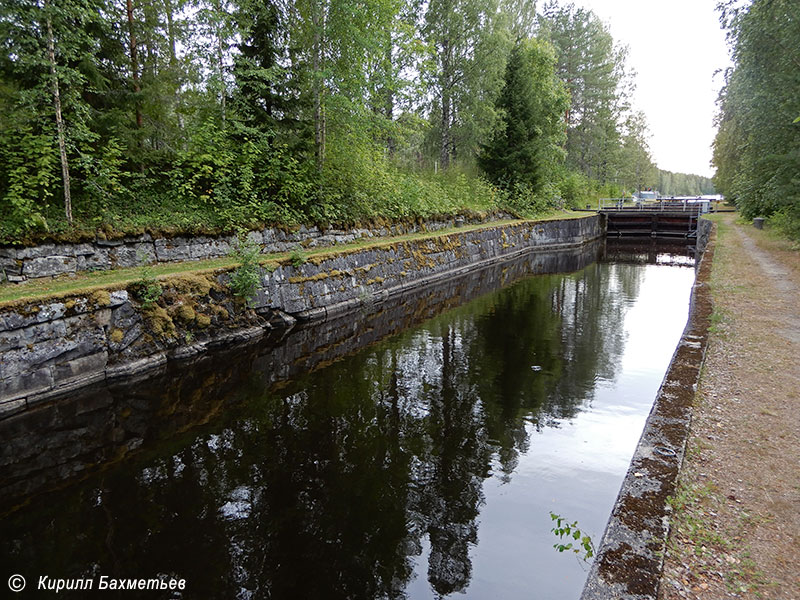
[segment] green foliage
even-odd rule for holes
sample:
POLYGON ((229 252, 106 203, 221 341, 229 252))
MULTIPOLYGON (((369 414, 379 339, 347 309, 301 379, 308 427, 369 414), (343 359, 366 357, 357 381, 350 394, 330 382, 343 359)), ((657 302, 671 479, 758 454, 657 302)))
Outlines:
POLYGON ((80 210, 90 218, 94 217, 96 221, 102 221, 102 215, 106 213, 112 205, 121 204, 130 198, 130 191, 126 185, 130 177, 124 167, 125 161, 123 155, 124 149, 116 138, 111 138, 93 154, 81 154, 75 164, 77 172, 83 176, 80 178, 83 202, 80 210))
POLYGON ((291 263, 293 267, 298 268, 307 262, 307 259, 304 253, 299 248, 295 248, 290 254, 289 258, 291 263))
POLYGON ((590 560, 595 555, 596 551, 594 544, 590 536, 581 531, 578 527, 577 521, 570 523, 560 515, 550 512, 550 518, 557 523, 551 530, 561 541, 553 546, 558 552, 570 551, 574 553, 585 561, 590 560), (562 543, 565 540, 573 540, 566 543, 562 543))
POLYGON ((235 297, 248 304, 255 295, 261 282, 260 247, 251 239, 241 233, 230 254, 240 264, 230 275, 229 286, 235 297))
POLYGON ((431 99, 427 112, 430 122, 427 138, 429 152, 438 162, 440 168, 447 169, 456 158, 462 156, 473 158, 481 145, 491 135, 496 125, 497 115, 495 100, 503 84, 503 75, 511 41, 510 33, 503 25, 503 19, 496 0, 432 0, 427 6, 421 31, 425 44, 425 51, 420 66, 422 82, 427 96, 431 99))
POLYGON ((590 10, 551 0, 544 4, 539 20, 540 34, 556 48, 556 72, 568 89, 570 104, 564 115, 567 134, 566 146, 568 167, 600 183, 618 180, 624 176, 622 171, 631 170, 630 158, 623 150, 624 137, 629 128, 626 123, 629 111, 627 100, 632 88, 630 76, 625 72, 626 49, 616 45, 606 25, 590 10))
MULTIPOLYGON (((147 309, 155 305, 163 293, 163 287, 158 283, 152 268, 147 264, 142 264, 140 274, 139 280, 133 284, 134 291, 136 296, 141 303, 143 308, 147 309)), ((139 256, 140 263, 144 263, 147 257, 139 256)))
POLYGON ((593 191, 592 182, 585 175, 575 172, 563 172, 559 181, 558 188, 559 194, 567 208, 583 208, 588 204, 593 204, 597 198, 593 191))
POLYGON ((727 73, 725 86, 719 100, 718 132, 714 144, 713 163, 717 169, 714 179, 718 191, 734 202, 747 219, 779 213, 776 222, 790 236, 798 227, 793 221, 800 219, 800 179, 797 167, 800 162, 800 124, 795 122, 800 94, 800 25, 796 18, 796 3, 790 0, 757 0, 742 8, 727 2, 720 5, 722 20, 733 48, 734 68, 727 73))
POLYGON ((17 125, 11 122, 0 137, 0 159, 5 176, 0 181, 2 226, 0 226, 0 239, 8 240, 31 231, 47 229, 47 222, 40 209, 53 196, 53 190, 57 185, 57 172, 58 158, 57 151, 50 136, 35 133, 30 125, 24 123, 17 125))
POLYGON ((691 174, 677 173, 663 170, 659 170, 657 188, 662 195, 669 196, 690 196, 715 194, 716 191, 712 180, 706 177, 691 174))
POLYGON ((779 234, 795 242, 800 242, 800 207, 786 207, 775 212, 769 217, 768 222, 779 234))
POLYGON ((509 189, 520 186, 527 191, 523 195, 540 192, 553 178, 554 169, 564 158, 561 146, 564 137, 562 115, 568 105, 568 99, 560 81, 556 79, 554 70, 555 58, 553 50, 547 43, 536 40, 519 41, 512 51, 506 69, 505 84, 496 104, 497 111, 502 115, 501 122, 494 137, 479 157, 479 163, 490 179, 500 186, 509 189))
MULTIPOLYGON (((501 207, 513 215, 522 218, 532 218, 545 211, 554 205, 553 198, 547 199, 545 195, 536 193, 528 184, 522 183, 515 183, 511 188, 502 195, 501 207)), ((549 186, 545 193, 552 191, 549 186)))
POLYGON ((640 112, 634 112, 625 120, 622 139, 622 145, 618 152, 620 161, 616 180, 620 182, 623 189, 622 195, 627 195, 646 188, 656 186, 658 176, 656 168, 650 156, 647 140, 649 135, 645 116, 640 112))
POLYGON ((553 58, 544 39, 549 36, 558 49, 559 76, 565 80, 566 43, 578 30, 552 25, 554 12, 536 26, 535 2, 524 0, 437 0, 421 4, 405 0, 264 2, 252 0, 133 2, 131 12, 118 0, 5 1, 0 9, 0 216, 0 242, 7 243, 44 234, 89 237, 98 229, 140 233, 146 229, 195 232, 230 231, 262 224, 346 224, 378 218, 410 219, 503 208, 529 216, 551 206, 576 205, 614 179, 611 173, 575 166, 578 147, 615 158, 610 163, 619 171, 620 98, 609 82, 619 81, 620 58, 606 32, 592 20, 592 51, 577 68, 583 82, 571 91, 598 119, 573 123, 552 70, 553 58), (55 78, 60 90, 74 219, 71 225, 66 218, 46 28, 48 20, 53 29, 55 78), (477 172, 477 152, 483 147, 499 149, 505 135, 515 140, 498 159, 504 166, 486 169, 490 182, 477 172), (569 175, 561 173, 563 130, 574 138, 582 130, 581 147, 567 139, 569 175), (508 97, 497 101, 505 84, 508 97), (515 39, 522 40, 510 56, 515 39))
POLYGON ((169 188, 184 204, 197 206, 212 215, 215 222, 227 228, 267 221, 293 222, 305 206, 311 187, 307 174, 297 160, 289 155, 286 147, 271 144, 268 138, 245 135, 239 139, 220 129, 210 120, 200 125, 184 151, 178 155, 168 181, 169 188))

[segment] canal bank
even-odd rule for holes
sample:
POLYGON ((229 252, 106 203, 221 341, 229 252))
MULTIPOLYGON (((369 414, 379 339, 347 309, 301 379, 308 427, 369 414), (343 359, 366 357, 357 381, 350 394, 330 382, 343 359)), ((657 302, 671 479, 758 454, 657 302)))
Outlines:
POLYGON ((600 258, 604 246, 600 239, 572 251, 541 251, 469 271, 429 286, 421 286, 358 312, 357 319, 346 313, 324 321, 301 323, 291 329, 273 329, 260 338, 241 339, 216 350, 179 361, 166 362, 138 375, 90 385, 57 402, 44 403, 36 409, 1 422, 0 430, 6 452, 0 456, 0 515, 71 480, 92 476, 147 448, 153 441, 179 437, 182 431, 194 429, 235 407, 240 387, 275 390, 387 338, 417 326, 445 312, 531 276, 580 271, 600 258), (158 401, 137 402, 137 398, 154 398, 158 401), (42 448, 46 448, 47 459, 42 461, 42 448), (166 420, 156 415, 170 415, 166 420))
POLYGON ((736 221, 736 215, 719 215, 717 219, 718 238, 710 284, 714 307, 707 358, 693 407, 692 427, 675 502, 665 566, 659 596, 661 600, 714 600, 727 597, 790 600, 800 598, 800 562, 796 553, 800 536, 800 456, 795 449, 800 433, 800 258, 796 245, 736 221))
MULTIPOLYGON (((578 598, 587 573, 578 561, 553 551, 551 510, 576 517, 594 533, 604 527, 660 383, 684 327, 694 268, 675 259, 642 264, 634 251, 613 252, 610 244, 598 262, 581 249, 554 254, 558 274, 533 276, 459 304, 460 290, 483 292, 482 271, 471 273, 454 289, 419 289, 420 304, 397 296, 351 317, 298 325, 280 348, 271 351, 263 343, 165 366, 166 371, 73 394, 67 402, 50 403, 2 422, 2 437, 14 440, 3 456, 26 455, 23 464, 8 464, 16 479, 3 497, 19 492, 29 502, 4 518, 2 546, 11 573, 64 577, 119 568, 132 577, 169 571, 187 580, 187 597, 226 598, 270 588, 274 597, 349 598, 457 596, 525 600, 534 589, 540 599, 578 598), (452 309, 430 319, 428 299, 436 293, 452 309), (35 485, 49 483, 57 488, 37 495, 35 485), (386 325, 398 333, 380 339, 386 325)), ((518 261, 492 265, 485 282, 514 282, 518 261)), ((535 265, 541 254, 527 255, 535 265)))
POLYGON ((142 280, 56 299, 13 303, 0 309, 0 352, 4 355, 0 375, 0 416, 9 416, 94 383, 117 379, 148 371, 172 360, 182 360, 220 346, 264 335, 268 330, 289 328, 296 320, 318 320, 381 303, 389 297, 528 253, 577 247, 605 236, 603 217, 596 215, 587 218, 550 221, 524 221, 421 238, 332 251, 306 258, 299 253, 262 269, 251 301, 245 307, 231 292, 230 282, 234 268, 201 271, 156 281, 142 280))
MULTIPOLYGON (((663 508, 678 469, 672 463, 679 463, 683 451, 681 434, 686 423, 685 402, 679 391, 690 390, 702 359, 702 337, 696 329, 699 301, 704 280, 702 264, 701 275, 695 285, 692 316, 674 357, 670 370, 660 392, 614 511, 597 565, 586 588, 610 574, 614 597, 619 597, 620 586, 625 586, 639 597, 645 583, 657 579, 660 570, 659 551, 653 542, 664 537, 666 531, 660 518, 645 511, 663 508), (609 569, 604 577, 602 569, 603 564, 609 569), (626 561, 632 561, 632 566, 626 566, 626 561)), ((424 291, 426 286, 522 256, 529 255, 535 266, 538 254, 549 247, 551 251, 584 245, 579 236, 581 229, 574 225, 558 234, 559 244, 537 243, 535 253, 524 243, 544 231, 532 232, 505 226, 482 232, 483 240, 473 238, 473 246, 484 248, 464 264, 452 265, 458 261, 442 258, 451 255, 456 259, 469 259, 469 252, 460 251, 466 239, 438 241, 426 240, 424 249, 399 246, 407 251, 404 260, 418 262, 422 275, 411 285, 390 285, 365 298, 363 287, 359 289, 359 298, 345 296, 332 303, 327 287, 315 287, 332 277, 340 279, 344 264, 334 262, 350 255, 347 251, 309 263, 312 269, 305 273, 301 270, 306 264, 289 265, 300 272, 282 279, 299 288, 295 316, 322 320, 359 309, 365 310, 411 290, 424 291), (314 304, 321 295, 324 301, 314 304)), ((365 259, 370 268, 353 271, 366 276, 381 263, 376 257, 374 248, 357 250, 357 260, 365 259)), ((262 334, 257 326, 237 332, 239 339, 262 334)), ((266 305, 262 298, 261 316, 268 314, 279 315, 285 311, 266 305)), ((196 352, 176 353, 168 358, 185 360, 213 345, 209 344, 196 352)), ((389 265, 395 265, 398 244, 387 249, 396 254, 383 262, 389 265)), ((704 227, 697 246, 703 246, 707 238, 708 228, 704 227)), ((145 365, 150 369, 163 367, 167 359, 145 365)), ((212 291, 221 291, 212 285, 202 293, 210 297, 212 291)), ((190 294, 197 281, 188 280, 186 284, 190 294)), ((367 284, 384 284, 386 279, 375 278, 367 284)), ((105 298, 100 297, 97 301, 103 308, 116 308, 103 305, 105 298)), ((110 291, 109 304, 119 300, 110 291)), ((219 283, 224 282, 225 273, 217 273, 219 283)), ((202 314, 212 311, 211 307, 202 307, 202 314)), ((182 298, 177 306, 186 306, 186 298, 182 298)), ((219 341, 220 345, 230 343, 229 339, 219 341)), ((710 254, 704 264, 710 264, 710 254)), ((95 325, 99 324, 95 313, 95 325)))

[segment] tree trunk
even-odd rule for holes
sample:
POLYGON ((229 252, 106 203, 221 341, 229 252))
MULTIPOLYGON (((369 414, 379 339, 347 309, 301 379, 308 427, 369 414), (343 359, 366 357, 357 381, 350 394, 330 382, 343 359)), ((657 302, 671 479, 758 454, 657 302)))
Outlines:
POLYGON ((442 70, 441 79, 442 83, 441 90, 442 105, 441 124, 441 134, 440 161, 442 170, 447 169, 450 163, 452 145, 451 134, 451 120, 452 114, 451 95, 452 69, 450 57, 450 49, 449 40, 444 40, 442 44, 442 70))
POLYGON ((314 29, 313 40, 313 52, 312 65, 314 77, 314 118, 315 152, 316 165, 318 172, 322 171, 325 159, 325 144, 326 130, 324 96, 324 81, 321 73, 322 61, 322 45, 324 38, 325 16, 324 4, 320 3, 318 11, 313 12, 312 23, 314 29))
MULTIPOLYGON (((393 44, 390 33, 389 39, 384 50, 384 83, 385 87, 384 100, 384 115, 390 126, 393 122, 394 94, 393 87, 393 58, 392 56, 393 44)), ((387 153, 390 157, 394 156, 396 146, 396 142, 393 135, 390 132, 386 140, 387 153)))
POLYGON ((56 69, 56 65, 54 49, 54 39, 51 19, 49 11, 49 0, 45 0, 44 4, 46 15, 46 20, 48 55, 52 80, 53 92, 53 100, 57 129, 57 133, 61 164, 64 193, 65 213, 68 222, 71 226, 73 222, 71 203, 70 178, 68 160, 66 151, 65 136, 65 128, 63 123, 58 79, 56 69))
POLYGON ((169 63, 170 67, 170 78, 174 86, 175 94, 177 101, 178 110, 176 111, 178 124, 179 129, 184 130, 184 123, 182 107, 183 106, 181 88, 181 77, 179 73, 179 69, 176 50, 176 39, 174 21, 174 9, 170 0, 165 0, 164 4, 167 18, 168 32, 170 55, 169 63))
POLYGON ((221 120, 224 128, 226 120, 226 97, 227 93, 224 76, 223 63, 224 56, 223 51, 223 42, 222 38, 223 34, 221 23, 223 12, 220 0, 216 0, 215 4, 217 24, 216 33, 217 42, 216 46, 218 75, 220 87, 220 96, 221 120))
POLYGON ((126 0, 126 8, 129 34, 130 56, 134 91, 136 95, 135 106, 135 116, 137 128, 141 129, 143 122, 139 99, 138 96, 141 90, 139 75, 137 40, 134 29, 133 6, 132 0, 126 0))

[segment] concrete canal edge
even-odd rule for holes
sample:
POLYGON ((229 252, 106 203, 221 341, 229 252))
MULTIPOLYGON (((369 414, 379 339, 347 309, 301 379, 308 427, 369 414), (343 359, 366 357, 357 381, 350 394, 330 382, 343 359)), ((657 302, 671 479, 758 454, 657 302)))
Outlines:
POLYGON ((601 214, 585 218, 548 221, 524 221, 412 240, 328 252, 297 263, 287 259, 273 269, 262 269, 256 294, 246 309, 234 298, 229 285, 232 269, 194 273, 158 280, 163 289, 157 301, 141 302, 139 282, 54 298, 18 302, 0 308, 0 420, 45 402, 54 401, 89 384, 129 377, 217 348, 265 335, 268 331, 290 327, 295 319, 318 320, 379 304, 388 298, 477 269, 530 253, 575 248, 605 236, 605 220, 601 214))
POLYGON ((701 249, 705 246, 691 294, 688 321, 659 390, 616 501, 583 590, 581 600, 657 600, 670 524, 668 500, 675 492, 678 477, 685 453, 691 423, 694 400, 707 346, 712 304, 709 284, 715 244, 715 234, 711 222, 703 220, 698 243, 701 249))

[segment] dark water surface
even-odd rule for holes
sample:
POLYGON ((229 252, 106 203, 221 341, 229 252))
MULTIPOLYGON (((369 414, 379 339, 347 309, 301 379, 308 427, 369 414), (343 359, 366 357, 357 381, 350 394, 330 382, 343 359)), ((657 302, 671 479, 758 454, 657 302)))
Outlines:
POLYGON ((576 521, 599 540, 648 413, 684 325, 694 272, 687 259, 647 251, 591 246, 579 252, 539 255, 500 265, 380 306, 366 306, 361 314, 290 333, 285 343, 276 338, 209 356, 124 385, 96 388, 68 400, 0 423, 0 560, 0 587, 13 572, 26 576, 29 589, 16 597, 34 597, 37 578, 178 577, 188 582, 183 593, 126 592, 118 597, 249 598, 436 598, 577 599, 588 568, 573 557, 553 550, 551 511, 576 521), (616 262, 592 262, 602 253, 616 262))

